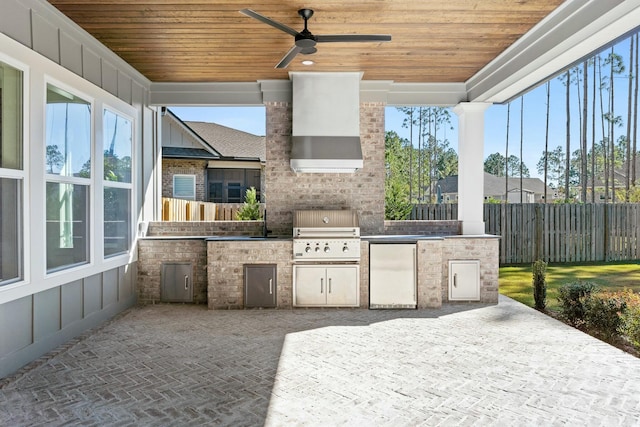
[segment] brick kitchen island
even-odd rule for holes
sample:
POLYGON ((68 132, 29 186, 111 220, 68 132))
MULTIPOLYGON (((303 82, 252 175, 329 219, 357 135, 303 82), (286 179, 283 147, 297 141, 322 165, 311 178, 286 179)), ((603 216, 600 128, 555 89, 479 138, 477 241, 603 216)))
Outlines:
MULTIPOLYGON (((194 303, 207 303, 209 309, 244 309, 244 268, 245 264, 258 265, 275 265, 277 273, 277 309, 293 309, 293 276, 292 241, 291 237, 259 238, 259 224, 253 229, 241 231, 254 235, 193 236, 154 236, 140 240, 139 261, 138 300, 140 304, 160 302, 160 267, 163 262, 176 261, 190 262, 193 266, 194 303)), ((401 238, 416 243, 417 255, 417 308, 435 308, 449 302, 449 261, 478 260, 480 268, 480 286, 479 301, 483 303, 498 303, 498 238, 490 235, 472 236, 453 235, 439 236, 421 236, 383 235, 369 238, 362 236, 359 276, 359 307, 365 309, 369 307, 369 245, 374 239, 378 242, 401 238)))

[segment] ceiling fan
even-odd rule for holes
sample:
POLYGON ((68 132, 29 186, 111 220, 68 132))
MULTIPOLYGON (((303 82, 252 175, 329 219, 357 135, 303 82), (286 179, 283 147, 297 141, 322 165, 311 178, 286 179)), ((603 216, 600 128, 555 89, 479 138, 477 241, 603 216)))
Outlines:
POLYGON ((314 35, 308 29, 307 25, 308 21, 313 15, 314 11, 310 9, 299 9, 298 13, 304 21, 304 29, 299 32, 283 24, 262 15, 250 9, 241 9, 240 13, 258 20, 291 35, 295 37, 295 44, 274 68, 286 68, 298 53, 305 54, 314 54, 317 50, 315 46, 318 43, 333 42, 382 42, 391 41, 391 35, 361 35, 353 34, 331 35, 314 35))

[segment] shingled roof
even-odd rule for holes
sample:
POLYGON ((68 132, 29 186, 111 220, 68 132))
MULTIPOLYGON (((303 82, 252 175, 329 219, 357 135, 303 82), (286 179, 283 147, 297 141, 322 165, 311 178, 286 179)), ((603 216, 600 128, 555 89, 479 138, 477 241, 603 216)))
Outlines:
POLYGON ((217 151, 225 158, 245 159, 265 161, 265 136, 258 136, 214 123, 191 121, 184 121, 184 123, 217 151))
MULTIPOLYGON (((495 196, 504 195, 505 189, 505 178, 497 176, 484 172, 484 196, 495 196)), ((532 192, 536 194, 544 194, 544 182, 538 178, 523 178, 522 183, 523 190, 532 192)), ((458 193, 458 175, 453 175, 437 181, 440 186, 442 193, 458 193)), ((508 187, 509 191, 520 190, 520 177, 509 177, 508 182, 508 187)), ((551 192, 553 190, 547 190, 551 192)))

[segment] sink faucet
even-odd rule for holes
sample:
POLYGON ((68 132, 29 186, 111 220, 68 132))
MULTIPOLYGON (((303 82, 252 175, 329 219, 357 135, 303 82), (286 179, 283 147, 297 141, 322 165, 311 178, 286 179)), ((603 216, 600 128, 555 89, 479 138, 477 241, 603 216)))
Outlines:
POLYGON ((272 233, 272 230, 268 230, 267 225, 267 213, 266 208, 265 211, 263 213, 263 237, 268 237, 268 234, 272 233))

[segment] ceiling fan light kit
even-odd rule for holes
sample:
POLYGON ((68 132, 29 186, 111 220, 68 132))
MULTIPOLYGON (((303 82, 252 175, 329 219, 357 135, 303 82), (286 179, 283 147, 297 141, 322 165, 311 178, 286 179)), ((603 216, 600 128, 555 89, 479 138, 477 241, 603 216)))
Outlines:
POLYGON ((313 16, 314 11, 310 9, 299 9, 298 13, 304 21, 304 30, 298 31, 258 13, 250 9, 241 9, 240 13, 260 21, 279 30, 294 36, 294 44, 291 48, 274 68, 286 68, 298 54, 310 55, 316 52, 317 48, 315 47, 317 43, 338 42, 384 42, 391 41, 391 35, 381 34, 362 35, 356 34, 326 35, 314 35, 308 29, 308 20, 313 16))

